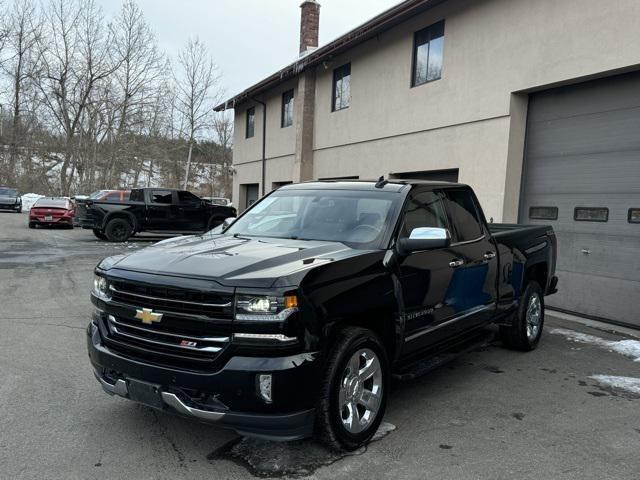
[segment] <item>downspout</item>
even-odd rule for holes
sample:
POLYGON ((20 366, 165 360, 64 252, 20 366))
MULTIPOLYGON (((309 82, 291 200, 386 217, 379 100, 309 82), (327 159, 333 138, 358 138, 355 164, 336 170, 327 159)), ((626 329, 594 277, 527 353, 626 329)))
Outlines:
POLYGON ((266 103, 263 102, 254 98, 251 99, 263 106, 262 135, 262 171, 261 192, 261 196, 265 195, 266 169, 266 122, 267 118, 266 114, 267 108, 266 103))

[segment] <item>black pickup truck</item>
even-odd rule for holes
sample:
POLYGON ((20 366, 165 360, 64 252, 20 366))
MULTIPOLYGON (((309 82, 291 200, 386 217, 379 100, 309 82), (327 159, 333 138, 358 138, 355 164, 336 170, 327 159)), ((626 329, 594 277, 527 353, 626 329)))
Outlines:
POLYGON ((533 350, 541 338, 544 320, 544 296, 556 292, 556 238, 550 226, 488 225, 471 187, 459 184, 410 181, 378 182, 315 182, 286 186, 266 196, 233 222, 203 235, 171 239, 132 254, 107 258, 97 266, 91 298, 96 309, 87 331, 88 350, 96 378, 107 393, 262 438, 291 440, 315 434, 330 447, 353 450, 370 440, 381 422, 389 394, 391 377, 411 378, 426 371, 451 352, 462 351, 494 328, 508 347, 524 351, 533 350))
POLYGON ((131 189, 129 200, 124 202, 100 201, 89 199, 77 200, 76 222, 83 228, 92 230, 97 238, 114 242, 122 242, 139 232, 170 233, 190 233, 207 231, 223 223, 225 219, 237 216, 234 207, 213 205, 188 191, 158 188, 131 189))

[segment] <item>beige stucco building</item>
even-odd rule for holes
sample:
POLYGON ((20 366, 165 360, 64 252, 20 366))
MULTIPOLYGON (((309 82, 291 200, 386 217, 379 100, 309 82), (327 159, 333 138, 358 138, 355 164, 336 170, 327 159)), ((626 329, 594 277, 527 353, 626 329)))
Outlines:
POLYGON ((362 178, 457 169, 459 181, 473 185, 488 215, 498 220, 516 220, 519 201, 528 93, 551 86, 601 75, 640 64, 640 3, 636 0, 463 0, 433 1, 407 1, 330 44, 308 53, 293 64, 224 104, 235 109, 234 174, 234 201, 242 210, 246 205, 247 186, 257 186, 262 193, 262 158, 263 106, 255 100, 266 103, 265 192, 282 183, 325 178, 356 177, 362 178), (414 33, 441 20, 445 21, 442 78, 412 88, 414 33), (351 64, 351 100, 349 108, 332 112, 333 69, 347 63, 351 64), (294 89, 295 112, 293 126, 281 128, 282 93, 294 89), (246 112, 255 106, 255 136, 246 139, 246 112))
POLYGON ((235 110, 234 175, 233 198, 240 211, 260 196, 285 183, 319 179, 387 177, 456 180, 473 186, 488 217, 497 222, 526 222, 551 224, 559 237, 558 270, 562 295, 550 297, 549 303, 560 309, 638 326, 637 312, 640 308, 640 263, 636 260, 640 239, 640 2, 636 0, 406 0, 327 45, 317 47, 320 5, 314 0, 303 1, 299 59, 216 108, 235 110))

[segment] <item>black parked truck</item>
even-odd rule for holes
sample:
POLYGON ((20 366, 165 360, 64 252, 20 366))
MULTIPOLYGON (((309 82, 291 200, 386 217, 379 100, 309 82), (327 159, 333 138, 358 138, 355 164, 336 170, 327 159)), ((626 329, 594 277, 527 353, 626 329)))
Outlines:
POLYGON ((114 242, 123 242, 138 232, 170 233, 190 233, 207 231, 223 223, 225 219, 236 216, 236 210, 232 207, 214 205, 187 191, 159 188, 132 189, 128 201, 114 202, 109 200, 99 201, 88 199, 77 200, 77 223, 83 228, 92 230, 97 238, 114 242))
POLYGON ((314 434, 332 448, 354 450, 372 438, 384 415, 392 375, 405 379, 427 371, 430 366, 482 338, 490 324, 497 324, 505 345, 525 352, 538 346, 544 323, 544 296, 556 292, 556 238, 550 226, 488 225, 473 190, 466 185, 409 181, 386 182, 315 182, 286 186, 264 197, 235 221, 207 234, 171 239, 132 254, 104 259, 96 268, 92 301, 96 308, 87 332, 88 349, 95 375, 105 391, 157 408, 234 429, 241 434, 288 441, 314 434))

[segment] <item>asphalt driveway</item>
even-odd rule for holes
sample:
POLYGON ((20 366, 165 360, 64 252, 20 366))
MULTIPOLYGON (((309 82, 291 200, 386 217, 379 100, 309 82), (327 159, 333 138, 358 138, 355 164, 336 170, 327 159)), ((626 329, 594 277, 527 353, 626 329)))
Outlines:
POLYGON ((634 361, 634 339, 549 316, 540 348, 529 355, 505 350, 497 343, 468 354, 418 380, 395 385, 384 423, 389 433, 355 454, 340 458, 309 441, 279 444, 241 439, 235 433, 186 420, 105 395, 95 381, 86 355, 85 330, 91 311, 89 292, 93 268, 102 257, 142 248, 157 237, 141 237, 123 245, 98 242, 88 230, 28 230, 26 214, 0 213, 0 478, 15 479, 135 479, 231 479, 282 473, 321 479, 383 478, 564 479, 636 479, 640 478, 640 385, 633 382, 640 377, 640 362, 634 361))

